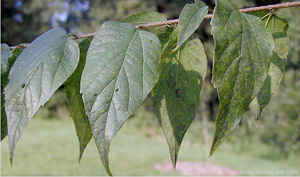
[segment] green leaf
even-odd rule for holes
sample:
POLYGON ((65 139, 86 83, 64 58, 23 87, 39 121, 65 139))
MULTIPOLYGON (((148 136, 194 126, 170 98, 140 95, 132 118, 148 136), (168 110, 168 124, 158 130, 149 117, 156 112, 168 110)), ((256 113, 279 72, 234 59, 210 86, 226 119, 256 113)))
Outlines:
POLYGON ((7 114, 8 136, 9 140, 10 158, 12 163, 14 149, 23 132, 33 116, 39 108, 39 107, 44 105, 58 88, 62 85, 73 72, 78 64, 79 54, 78 43, 67 36, 63 29, 55 28, 45 33, 33 41, 19 56, 16 60, 9 73, 9 82, 4 90, 6 103, 5 104, 5 109, 7 114))
POLYGON ((178 27, 174 28, 170 28, 164 33, 158 36, 163 45, 161 59, 163 58, 170 57, 168 56, 175 52, 174 48, 176 47, 178 36, 178 27))
MULTIPOLYGON (((286 61, 289 49, 289 38, 287 37, 287 33, 288 25, 287 21, 283 19, 277 15, 271 15, 270 18, 268 17, 263 18, 263 22, 269 31, 273 36, 275 42, 275 46, 272 59, 267 78, 264 84, 258 94, 250 104, 250 108, 254 116, 257 125, 258 125, 260 117, 262 111, 267 105, 270 101, 272 96, 276 93, 282 78, 284 69, 285 69, 286 61)), ((263 11, 256 16, 264 17, 269 12, 263 11)), ((256 15, 256 12, 251 14, 256 15)))
POLYGON ((212 155, 218 147, 231 132, 240 120, 251 102, 258 93, 265 81, 267 77, 268 72, 274 47, 274 41, 272 36, 264 26, 262 22, 258 17, 240 12, 232 7, 228 1, 222 0, 217 0, 212 21, 212 32, 215 42, 215 46, 213 72, 213 84, 217 89, 220 103, 219 112, 216 122, 216 130, 210 154, 212 155))
POLYGON ((158 68, 159 66, 159 59, 161 47, 159 40, 155 35, 149 32, 141 30, 137 30, 133 24, 122 23, 113 21, 108 21, 103 24, 96 33, 90 45, 87 56, 85 67, 82 74, 81 85, 81 93, 83 93, 83 99, 85 106, 86 113, 88 116, 93 135, 95 139, 101 159, 108 174, 111 175, 108 157, 109 146, 112 139, 120 129, 128 117, 132 115, 138 107, 143 101, 152 89, 158 78, 159 74, 158 68))
POLYGON ((5 102, 4 98, 4 94, 3 92, 8 80, 8 74, 10 67, 6 66, 8 65, 8 60, 10 53, 10 49, 8 45, 4 43, 2 44, 1 45, 1 142, 7 135, 7 122, 5 110, 4 106, 5 102))
POLYGON ((65 83, 65 92, 69 109, 70 115, 72 116, 75 126, 80 146, 79 162, 80 162, 82 155, 92 136, 91 128, 90 127, 88 118, 85 112, 84 105, 82 98, 82 94, 80 92, 80 83, 81 77, 85 64, 87 52, 92 38, 88 38, 84 40, 79 44, 80 54, 80 59, 77 67, 73 74, 71 75, 65 83))
MULTIPOLYGON (((138 25, 143 24, 156 22, 165 21, 167 20, 167 16, 164 14, 154 11, 143 11, 145 12, 141 12, 134 14, 133 14, 121 20, 120 21, 120 22, 127 23, 131 23, 135 25, 138 25)), ((166 26, 160 26, 156 27, 152 27, 146 29, 157 35, 165 32, 166 30, 166 26)))
POLYGON ((11 51, 10 50, 8 45, 6 44, 1 44, 1 142, 7 135, 7 121, 5 109, 4 104, 5 106, 4 93, 4 89, 8 82, 8 75, 11 68, 16 59, 20 54, 23 50, 22 48, 17 48, 11 51))
MULTIPOLYGON (((152 93, 154 104, 155 102, 155 110, 160 124, 168 142, 173 168, 175 168, 179 149, 184 136, 186 132, 193 120, 196 112, 199 101, 200 90, 206 75, 207 63, 206 55, 202 44, 200 40, 194 36, 192 36, 175 52, 165 55, 161 60, 161 74, 158 82, 155 86, 152 93)), ((175 47, 177 40, 177 35, 176 31, 170 36, 169 45, 175 47)))
POLYGON ((195 32, 203 20, 208 11, 208 7, 201 1, 200 0, 196 0, 194 4, 186 4, 183 9, 181 13, 180 12, 178 27, 179 32, 178 33, 178 38, 177 45, 175 49, 176 50, 195 32))
POLYGON ((167 27, 166 31, 165 32, 158 35, 157 36, 159 39, 162 47, 162 51, 164 51, 164 48, 166 48, 168 44, 170 36, 172 33, 174 29, 173 27, 167 27))
POLYGON ((10 49, 8 45, 6 44, 1 44, 1 142, 7 135, 7 122, 5 110, 4 105, 5 103, 3 90, 7 83, 8 79, 8 75, 10 67, 8 66, 9 64, 8 60, 10 53, 10 49))
POLYGON ((10 49, 8 45, 4 43, 2 43, 1 46, 1 77, 3 73, 6 73, 9 67, 8 65, 9 65, 8 59, 10 54, 10 49))

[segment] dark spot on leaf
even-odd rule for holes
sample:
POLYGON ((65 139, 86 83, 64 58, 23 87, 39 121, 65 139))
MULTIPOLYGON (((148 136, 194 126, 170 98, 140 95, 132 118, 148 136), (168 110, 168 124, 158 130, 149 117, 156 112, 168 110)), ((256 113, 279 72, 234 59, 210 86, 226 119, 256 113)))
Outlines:
POLYGON ((119 91, 119 89, 118 87, 115 91, 117 91, 115 92, 119 91))
POLYGON ((180 89, 176 89, 175 94, 176 94, 176 98, 180 98, 182 93, 180 89))
POLYGON ((168 87, 170 88, 174 88, 176 86, 176 82, 171 82, 173 81, 168 79, 167 82, 168 87))
POLYGON ((95 96, 97 96, 96 92, 94 95, 95 96))
POLYGON ((23 83, 22 86, 23 89, 25 87, 25 83, 23 83))
POLYGON ((150 42, 151 45, 153 42, 153 40, 148 41, 150 42))

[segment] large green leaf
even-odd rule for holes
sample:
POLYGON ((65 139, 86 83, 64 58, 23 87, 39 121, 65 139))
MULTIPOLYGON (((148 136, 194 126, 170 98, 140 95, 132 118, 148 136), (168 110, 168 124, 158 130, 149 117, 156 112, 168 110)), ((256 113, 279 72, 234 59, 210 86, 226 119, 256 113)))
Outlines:
POLYGON ((4 93, 4 89, 8 82, 8 76, 10 69, 17 58, 23 50, 22 48, 17 48, 11 51, 10 50, 8 45, 6 44, 1 44, 1 142, 7 135, 7 121, 5 109, 4 104, 5 106, 4 93))
POLYGON ((9 73, 9 82, 4 90, 6 103, 5 104, 5 108, 7 115, 8 134, 10 151, 10 157, 11 163, 13 158, 13 153, 16 145, 26 127, 37 110, 47 102, 51 96, 67 79, 73 72, 78 64, 79 54, 78 43, 67 36, 63 29, 55 28, 45 33, 33 41, 19 56, 16 60, 9 73))
POLYGON ((262 21, 266 26, 270 33, 272 33, 275 42, 275 46, 272 59, 267 78, 264 84, 258 94, 251 103, 250 107, 255 119, 257 125, 258 125, 260 117, 262 111, 267 105, 270 101, 272 96, 276 93, 282 78, 284 69, 285 69, 286 61, 289 49, 289 38, 287 37, 287 33, 288 25, 287 21, 283 19, 277 15, 270 16, 270 18, 265 16, 269 12, 263 11, 257 13, 251 13, 260 17, 264 17, 262 21))
POLYGON ((80 54, 80 59, 77 67, 73 74, 71 75, 65 83, 65 92, 69 109, 70 115, 72 116, 75 126, 80 146, 79 150, 80 150, 79 158, 79 162, 85 149, 89 142, 92 137, 92 134, 88 118, 85 112, 84 105, 82 98, 82 94, 80 92, 80 83, 81 77, 85 64, 87 52, 92 38, 88 38, 84 40, 79 44, 80 54))
POLYGON ((178 39, 176 49, 180 48, 181 45, 195 32, 203 20, 208 11, 208 7, 200 0, 195 0, 195 3, 193 4, 186 4, 181 13, 180 12, 178 27, 179 32, 178 33, 178 39))
MULTIPOLYGON (((179 149, 184 136, 186 132, 193 120, 196 112, 199 101, 200 90, 206 75, 207 63, 206 55, 202 44, 200 40, 194 36, 192 36, 175 52, 167 52, 168 54, 161 58, 161 67, 162 72, 158 82, 155 86, 152 93, 154 104, 155 102, 155 110, 160 124, 168 142, 173 168, 175 168, 179 149)), ((170 37, 168 44, 174 48, 177 42, 177 30, 175 30, 170 37)), ((165 49, 168 50, 169 46, 165 49)))
POLYGON ((219 112, 216 122, 216 129, 211 151, 211 155, 231 132, 242 117, 251 102, 258 93, 265 81, 267 77, 268 72, 274 47, 274 41, 272 36, 264 26, 262 22, 258 17, 240 12, 231 6, 230 2, 223 0, 217 0, 212 21, 212 32, 215 42, 215 46, 213 72, 213 84, 217 89, 220 103, 219 112))
MULTIPOLYGON (((127 23, 131 23, 135 25, 138 25, 143 24, 156 22, 165 21, 167 20, 167 16, 164 14, 154 11, 143 11, 145 12, 141 12, 134 14, 133 14, 119 21, 122 22, 127 23)), ((157 35, 162 33, 165 32, 166 28, 166 26, 160 26, 156 27, 151 27, 146 29, 157 35)))
POLYGON ((82 74, 81 83, 81 93, 83 93, 83 99, 85 106, 86 113, 88 116, 93 135, 95 139, 101 159, 109 175, 111 175, 109 167, 108 154, 110 142, 123 125, 127 118, 131 116, 146 97, 152 89, 158 78, 159 74, 158 69, 161 46, 158 38, 153 34, 149 32, 141 30, 137 30, 133 24, 122 23, 113 21, 108 21, 103 24, 96 33, 90 45, 86 60, 86 64, 82 74))

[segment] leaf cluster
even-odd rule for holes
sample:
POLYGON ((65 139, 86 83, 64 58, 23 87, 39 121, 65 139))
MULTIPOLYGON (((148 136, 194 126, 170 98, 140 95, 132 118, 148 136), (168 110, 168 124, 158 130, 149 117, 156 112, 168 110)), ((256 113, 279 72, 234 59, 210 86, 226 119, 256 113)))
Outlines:
MULTIPOLYGON (((134 14, 119 21, 108 21, 102 24, 93 38, 88 38, 78 43, 72 39, 59 27, 48 31, 37 38, 25 49, 17 48, 11 51, 6 44, 1 44, 1 141, 8 134, 11 163, 16 145, 30 121, 39 108, 44 105, 61 85, 65 85, 65 92, 70 112, 74 122, 80 146, 79 160, 92 137, 95 141, 102 162, 108 174, 112 175, 109 165, 109 153, 110 143, 127 119, 132 116, 149 94, 152 98, 159 123, 166 137, 169 147, 171 160, 175 169, 177 160, 179 149, 184 136, 195 116, 199 102, 201 88, 205 80, 207 68, 207 59, 205 50, 200 40, 193 34, 200 25, 208 11, 208 7, 200 0, 195 0, 195 3, 186 5, 181 12, 178 25, 153 27, 145 29, 137 29, 135 25, 166 20, 166 15, 157 12, 149 11, 134 14)), ((270 101, 279 86, 285 66, 288 50, 287 21, 275 14, 265 11, 248 14, 240 12, 226 0, 216 0, 216 5, 211 23, 212 27, 212 33, 215 43, 212 83, 217 90, 220 103, 219 112, 216 121, 216 129, 210 155, 212 155, 222 142, 226 139, 242 118, 246 110, 250 107, 257 125, 262 111, 270 101)))

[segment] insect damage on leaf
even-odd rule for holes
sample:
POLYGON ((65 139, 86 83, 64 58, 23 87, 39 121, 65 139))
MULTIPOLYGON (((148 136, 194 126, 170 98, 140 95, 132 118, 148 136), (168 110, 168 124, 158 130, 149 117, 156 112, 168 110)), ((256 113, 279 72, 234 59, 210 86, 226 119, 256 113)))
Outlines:
MULTIPOLYGON (((8 135, 10 158, 11 164, 16 145, 30 121, 39 108, 44 105, 59 87, 64 83, 68 106, 75 126, 79 142, 79 162, 90 139, 94 138, 102 162, 108 174, 112 175, 109 165, 109 155, 110 143, 127 119, 132 116, 151 91, 157 117, 168 143, 173 168, 175 168, 181 143, 186 132, 193 121, 199 102, 200 91, 205 78, 207 67, 207 60, 203 46, 200 40, 193 35, 207 14, 209 8, 200 0, 196 0, 192 5, 187 3, 180 14, 177 25, 166 25, 167 16, 156 11, 147 11, 133 14, 117 22, 113 21, 107 21, 99 28, 94 37, 83 40, 80 45, 66 34, 63 29, 57 28, 50 30, 39 37, 29 45, 17 47, 10 51, 10 46, 1 43, 1 141, 8 135), (141 30, 136 25, 159 22, 159 26, 154 26, 141 30)), ((212 84, 217 90, 220 104, 219 111, 216 121, 216 129, 210 153, 211 156, 238 124, 249 107, 252 112, 257 125, 263 110, 268 104, 278 88, 285 68, 288 51, 287 21, 272 12, 264 11, 242 13, 231 5, 230 1, 224 0, 216 0, 212 22, 212 33, 215 45, 212 74, 212 84)), ((173 20, 170 24, 174 24, 178 20, 173 20)), ((83 36, 76 39, 87 37, 83 36)))
POLYGON ((266 80, 274 48, 274 41, 271 33, 267 30, 262 22, 258 17, 240 12, 236 9, 226 0, 217 0, 212 21, 212 33, 215 41, 215 45, 212 83, 217 90, 220 103, 219 112, 216 122, 216 130, 210 154, 211 156, 219 146, 231 132, 240 120, 251 102, 258 93, 266 80))

